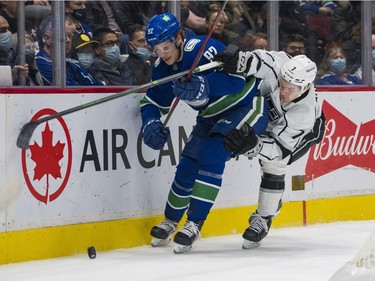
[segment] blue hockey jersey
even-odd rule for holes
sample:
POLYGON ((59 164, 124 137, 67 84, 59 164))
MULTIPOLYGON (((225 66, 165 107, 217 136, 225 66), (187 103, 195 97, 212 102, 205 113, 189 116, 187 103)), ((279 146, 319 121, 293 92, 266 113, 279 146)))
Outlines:
MULTIPOLYGON (((199 115, 203 117, 208 116, 213 116, 222 112, 229 108, 251 103, 255 92, 244 90, 245 78, 241 75, 235 75, 229 74, 223 71, 215 70, 209 70, 197 75, 205 75, 208 81, 210 90, 209 101, 204 106, 198 107, 191 106, 194 110, 201 111, 199 115)), ((148 89, 146 96, 141 101, 141 111, 143 120, 147 120, 160 117, 168 112, 175 97, 173 93, 172 82, 170 82, 148 89)), ((193 36, 186 40, 183 49, 183 56, 181 60, 172 65, 166 64, 162 59, 158 58, 153 67, 152 79, 155 80, 175 74, 185 70, 189 70, 205 39, 205 36, 193 36)), ((198 65, 206 64, 212 61, 215 55, 223 50, 226 46, 222 43, 214 39, 210 39, 207 44, 198 65)), ((255 86, 255 81, 253 80, 251 85, 255 86)))

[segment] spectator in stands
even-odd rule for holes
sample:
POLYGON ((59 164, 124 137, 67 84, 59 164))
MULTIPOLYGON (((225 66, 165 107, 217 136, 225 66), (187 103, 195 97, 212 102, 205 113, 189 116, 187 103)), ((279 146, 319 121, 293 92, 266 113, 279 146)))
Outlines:
POLYGON ((73 35, 72 40, 72 49, 70 57, 71 58, 79 62, 80 66, 86 69, 88 69, 92 64, 94 60, 95 54, 95 48, 99 47, 99 42, 94 40, 91 40, 89 35, 83 33, 79 34, 77 33, 73 35))
MULTIPOLYGON (((32 37, 33 37, 33 41, 37 43, 35 44, 38 45, 37 41, 36 32, 37 27, 32 20, 28 19, 25 19, 25 33, 26 33, 32 37)), ((17 36, 17 33, 14 33, 13 36, 17 36)))
POLYGON ((127 78, 128 76, 129 85, 141 85, 147 83, 151 81, 151 68, 150 58, 151 54, 147 47, 147 43, 145 37, 145 26, 136 24, 129 27, 129 48, 130 52, 129 56, 126 61, 122 65, 122 71, 127 78))
POLYGON ((29 67, 27 63, 23 65, 17 65, 17 57, 15 49, 12 48, 12 34, 10 31, 10 27, 6 19, 2 16, 0 16, 0 65, 9 65, 11 68, 12 79, 13 85, 18 85, 19 74, 27 77, 29 74, 29 67))
POLYGON ((37 42, 35 42, 33 37, 30 35, 26 33, 25 36, 25 60, 29 67, 29 80, 30 78, 29 84, 31 85, 42 86, 43 84, 42 79, 36 64, 35 60, 35 56, 36 52, 38 49, 37 42))
POLYGON ((71 14, 75 24, 77 33, 84 33, 90 37, 91 39, 93 35, 92 30, 88 25, 82 22, 86 17, 86 0, 78 0, 80 1, 74 0, 76 1, 65 1, 65 12, 71 14))
POLYGON ((259 32, 253 35, 254 40, 252 44, 252 50, 256 50, 259 49, 263 50, 267 50, 268 45, 267 34, 259 32))
MULTIPOLYGON (((233 0, 235 1, 228 1, 225 10, 227 17, 226 25, 226 29, 236 33, 242 36, 247 33, 251 33, 251 34, 255 33, 256 28, 255 23, 253 19, 248 12, 248 7, 244 1, 233 0)), ((214 1, 210 6, 210 10, 221 9, 223 2, 218 1, 214 1)))
POLYGON ((4 17, 7 21, 9 25, 10 28, 9 29, 11 33, 17 33, 17 5, 18 1, 0 1, 0 15, 4 17))
POLYGON ((332 15, 332 24, 333 40, 336 41, 342 40, 341 41, 349 40, 351 37, 352 28, 360 22, 361 16, 361 1, 338 1, 338 5, 335 11, 332 15))
MULTIPOLYGON (((26 81, 26 85, 37 86, 42 86, 43 84, 42 79, 37 67, 35 60, 35 55, 36 53, 39 49, 37 42, 35 42, 34 37, 26 32, 25 33, 25 61, 28 66, 29 70, 28 76, 26 81)), ((17 49, 17 44, 18 38, 17 34, 13 34, 13 47, 16 51, 17 49)))
MULTIPOLYGON (((375 34, 372 34, 372 84, 374 87, 375 83, 375 34)), ((362 66, 360 66, 356 71, 354 74, 356 76, 360 79, 362 80, 362 66)))
MULTIPOLYGON (((6 0, 4 1, 0 1, 0 15, 4 17, 7 21, 10 26, 10 30, 12 34, 17 33, 18 25, 17 27, 18 21, 17 22, 18 10, 18 3, 25 4, 25 14, 25 19, 27 23, 25 28, 30 28, 30 26, 35 26, 34 19, 30 16, 34 15, 30 13, 26 13, 28 11, 31 9, 26 9, 26 7, 36 6, 35 7, 33 12, 39 21, 42 17, 46 17, 50 11, 50 8, 47 8, 41 4, 45 0, 41 0, 40 4, 39 1, 33 1, 37 3, 35 5, 27 1, 24 3, 20 1, 12 1, 6 0), (38 8, 40 11, 37 13, 38 8)), ((29 30, 26 31, 30 33, 29 30)))
MULTIPOLYGON (((290 34, 294 34, 296 33, 305 35, 305 25, 300 19, 296 9, 297 1, 279 1, 279 36, 280 50, 282 47, 286 37, 290 34)), ((267 1, 249 1, 248 5, 249 9, 254 9, 254 12, 251 13, 254 17, 256 28, 256 32, 259 32, 267 34, 267 18, 268 14, 267 7, 267 1)))
POLYGON ((335 12, 336 6, 335 2, 330 0, 318 1, 310 1, 300 0, 296 2, 300 5, 297 7, 298 17, 305 27, 305 33, 303 33, 305 40, 305 44, 308 47, 307 56, 315 62, 320 64, 321 60, 324 55, 323 48, 328 43, 331 36, 331 15, 335 12))
POLYGON ((23 3, 25 6, 25 22, 26 20, 25 27, 26 31, 30 34, 32 29, 36 28, 40 23, 43 19, 49 16, 51 12, 51 6, 48 0, 35 0, 33 1, 0 1, 0 15, 4 16, 7 20, 10 26, 10 30, 13 34, 17 33, 18 25, 17 27, 18 21, 17 22, 18 10, 18 3, 23 3))
MULTIPOLYGON (((226 13, 223 11, 220 16, 218 21, 214 29, 211 37, 227 45, 230 43, 235 44, 237 40, 238 42, 239 36, 237 33, 227 30, 225 27, 227 19, 226 13)), ((207 15, 205 19, 206 27, 206 34, 208 33, 212 26, 213 25, 215 24, 215 20, 219 12, 219 10, 210 10, 207 15)))
POLYGON ((305 54, 306 54, 305 43, 304 37, 300 34, 296 33, 297 34, 290 34, 286 36, 284 44, 283 50, 291 56, 293 57, 298 55, 305 54))
POLYGON ((108 28, 103 27, 95 30, 93 36, 93 40, 98 41, 100 46, 95 48, 95 57, 93 63, 89 69, 89 73, 97 80, 105 83, 105 85, 129 85, 131 81, 129 81, 121 70, 120 49, 119 50, 120 42, 116 33, 112 30, 108 28))
POLYGON ((8 64, 12 63, 14 60, 16 55, 15 53, 15 49, 12 48, 12 34, 10 31, 10 27, 6 19, 2 16, 0 16, 0 46, 2 61, 4 62, 8 62, 8 64))
MULTIPOLYGON (((297 8, 299 3, 295 1, 279 1, 279 38, 282 43, 288 34, 298 33, 305 36, 306 28, 305 24, 301 18, 297 8)), ((267 4, 263 4, 262 13, 267 14, 267 4)), ((264 21, 266 26, 268 21, 264 21)))
POLYGON ((183 31, 184 30, 186 38, 189 38, 196 35, 194 31, 187 27, 186 22, 188 20, 190 11, 189 10, 189 1, 180 1, 180 16, 181 20, 180 20, 182 27, 183 31))
MULTIPOLYGON (((134 24, 138 24, 146 26, 153 15, 165 12, 165 3, 162 1, 123 1, 125 16, 128 22, 128 28, 134 24)), ((126 33, 129 34, 129 30, 127 30, 126 33)))
POLYGON ((267 4, 263 1, 252 1, 246 3, 247 6, 251 16, 254 20, 255 28, 255 32, 254 31, 250 31, 251 35, 256 32, 267 33, 267 4))
POLYGON ((332 16, 332 39, 337 42, 342 42, 342 47, 345 52, 347 59, 348 71, 353 74, 357 68, 361 65, 361 45, 360 41, 361 33, 361 28, 360 24, 361 16, 361 1, 338 1, 338 5, 335 11, 332 16))
MULTIPOLYGON (((42 22, 40 27, 39 38, 40 51, 37 53, 36 58, 37 65, 42 77, 44 85, 54 85, 53 78, 53 44, 54 22, 53 17, 49 17, 42 22)), ((70 59, 66 59, 66 82, 67 86, 76 86, 103 85, 103 83, 97 81, 83 68, 75 61, 70 59)), ((69 14, 65 14, 65 19, 66 42, 65 49, 66 54, 69 54, 71 50, 71 39, 75 31, 75 25, 69 14)))
POLYGON ((49 16, 51 12, 51 6, 50 1, 46 0, 36 0, 32 1, 25 1, 25 18, 31 20, 38 27, 41 22, 41 21, 49 16))
POLYGON ((316 14, 329 15, 333 14, 336 8, 336 4, 332 1, 328 0, 320 1, 313 1, 299 0, 299 10, 302 12, 308 12, 316 14))
POLYGON ((249 23, 249 28, 248 32, 253 33, 251 34, 258 32, 266 33, 267 31, 267 26, 266 28, 267 22, 264 21, 267 19, 267 10, 266 6, 265 1, 241 1, 243 6, 244 12, 244 14, 246 18, 249 23))
POLYGON ((128 53, 127 45, 129 41, 128 34, 128 28, 132 23, 129 18, 125 16, 127 13, 125 3, 125 1, 88 1, 86 4, 86 17, 85 22, 91 27, 94 32, 98 29, 103 27, 108 28, 115 32, 121 44, 120 46, 120 50, 123 55, 128 53))
POLYGON ((188 15, 186 19, 184 19, 184 27, 185 27, 191 30, 196 34, 198 35, 202 35, 207 34, 207 30, 206 21, 205 19, 208 14, 209 10, 210 12, 210 7, 211 1, 183 1, 182 5, 186 8, 188 9, 188 15))
MULTIPOLYGON (((42 77, 43 84, 46 86, 50 86, 53 85, 53 68, 52 64, 53 50, 53 34, 54 30, 53 21, 53 17, 50 16, 42 21, 38 29, 38 34, 39 52, 37 53, 35 58, 37 66, 42 77)), ((65 21, 66 35, 66 42, 70 42, 71 36, 71 32, 67 30, 68 25, 69 25, 67 21, 65 21)))
POLYGON ((237 43, 238 47, 243 51, 252 51, 258 49, 267 50, 268 45, 267 34, 260 32, 253 34, 247 33, 239 38, 238 42, 237 43))
POLYGON ((346 58, 344 52, 341 47, 337 45, 333 45, 333 46, 329 48, 326 55, 326 59, 324 60, 322 65, 318 73, 317 85, 361 85, 362 81, 357 77, 346 72, 346 58))

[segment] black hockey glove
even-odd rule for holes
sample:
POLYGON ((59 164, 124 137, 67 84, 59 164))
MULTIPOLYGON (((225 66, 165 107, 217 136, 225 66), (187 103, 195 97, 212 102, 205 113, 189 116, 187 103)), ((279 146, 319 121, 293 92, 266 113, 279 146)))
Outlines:
POLYGON ((222 52, 216 55, 214 58, 215 61, 219 61, 224 63, 224 67, 223 68, 225 72, 234 74, 237 73, 237 64, 239 57, 239 49, 236 45, 232 44, 229 44, 226 49, 222 52))
POLYGON ((247 157, 251 158, 256 156, 260 151, 263 145, 261 140, 253 131, 252 127, 246 123, 239 129, 241 130, 235 129, 232 130, 229 135, 224 138, 224 145, 227 150, 231 152, 236 156, 243 154, 247 157))

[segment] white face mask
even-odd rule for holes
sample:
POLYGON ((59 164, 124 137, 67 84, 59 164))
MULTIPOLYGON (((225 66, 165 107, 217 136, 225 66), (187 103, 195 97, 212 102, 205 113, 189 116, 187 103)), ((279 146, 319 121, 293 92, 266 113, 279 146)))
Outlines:
POLYGON ((0 46, 4 48, 7 52, 8 51, 11 49, 12 45, 12 33, 10 31, 6 31, 8 32, 2 33, 0 35, 0 46))
POLYGON ((120 60, 120 48, 117 46, 112 46, 114 47, 106 48, 105 51, 105 55, 104 59, 108 62, 112 64, 113 64, 120 60))
POLYGON ((91 53, 78 53, 77 55, 79 63, 86 69, 88 69, 92 64, 94 60, 94 55, 91 53))

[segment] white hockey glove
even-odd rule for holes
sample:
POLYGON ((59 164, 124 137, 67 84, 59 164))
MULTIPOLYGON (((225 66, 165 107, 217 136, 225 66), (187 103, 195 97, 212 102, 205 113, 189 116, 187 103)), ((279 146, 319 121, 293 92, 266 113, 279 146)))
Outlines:
POLYGON ((235 129, 232 130, 229 135, 224 138, 224 145, 226 149, 234 154, 235 157, 242 154, 247 157, 250 158, 257 156, 263 147, 263 143, 259 136, 258 136, 253 132, 252 127, 246 123, 239 129, 241 130, 235 129))
POLYGON ((229 44, 225 50, 214 57, 214 61, 219 61, 224 63, 224 71, 234 74, 239 73, 243 73, 248 76, 256 73, 256 65, 253 65, 253 54, 249 51, 244 52, 239 49, 236 45, 229 44))

